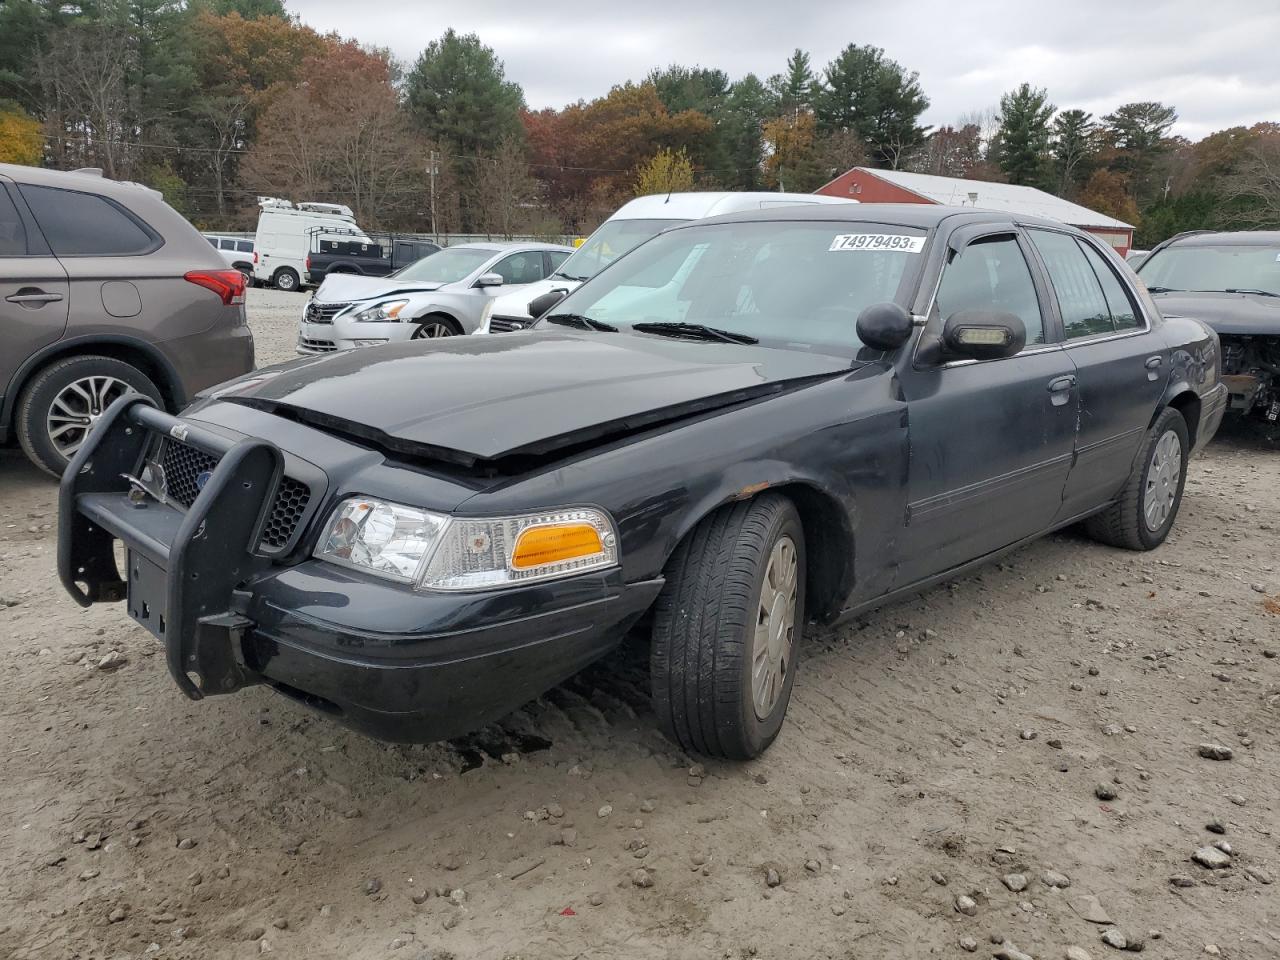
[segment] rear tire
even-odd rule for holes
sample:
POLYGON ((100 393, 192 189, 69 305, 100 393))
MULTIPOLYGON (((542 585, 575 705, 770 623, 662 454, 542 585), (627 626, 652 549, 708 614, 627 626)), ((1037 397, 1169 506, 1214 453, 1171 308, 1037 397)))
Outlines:
POLYGON ((114 399, 130 390, 146 395, 163 407, 160 391, 154 382, 142 371, 126 362, 103 356, 85 355, 58 360, 36 374, 20 394, 15 415, 17 434, 22 449, 37 466, 55 477, 60 477, 89 430, 114 399))
POLYGON ((661 728, 684 749, 715 757, 740 760, 756 757, 768 747, 781 729, 793 685, 797 650, 805 620, 805 545, 802 525, 794 504, 782 495, 766 494, 755 499, 725 506, 702 521, 682 542, 665 567, 666 583, 655 605, 651 665, 652 698, 661 728))
POLYGON ((301 283, 299 275, 291 268, 285 267, 277 270, 273 275, 273 283, 276 288, 288 292, 298 291, 301 287, 301 283))
POLYGON ((1136 551, 1152 550, 1165 541, 1176 518, 1183 494, 1190 443, 1186 421, 1177 409, 1169 407, 1162 412, 1148 433, 1129 479, 1115 503, 1084 522, 1085 532, 1092 538, 1108 545, 1136 551))

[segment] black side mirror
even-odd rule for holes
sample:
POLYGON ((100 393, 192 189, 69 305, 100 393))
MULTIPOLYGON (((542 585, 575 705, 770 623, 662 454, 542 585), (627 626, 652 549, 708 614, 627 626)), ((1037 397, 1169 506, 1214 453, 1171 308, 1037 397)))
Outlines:
POLYGON ((527 306, 530 316, 536 320, 548 312, 568 295, 568 291, 563 289, 556 289, 532 299, 527 306))
POLYGON ((894 350, 901 346, 910 338, 913 328, 912 316, 901 306, 893 302, 884 302, 869 305, 859 315, 856 321, 856 333, 863 344, 874 349, 886 351, 894 350))
POLYGON ((998 359, 1013 356, 1022 350, 1026 341, 1026 327, 1018 316, 1006 312, 977 309, 960 310, 948 317, 944 325, 942 340, 948 353, 977 360, 998 359))

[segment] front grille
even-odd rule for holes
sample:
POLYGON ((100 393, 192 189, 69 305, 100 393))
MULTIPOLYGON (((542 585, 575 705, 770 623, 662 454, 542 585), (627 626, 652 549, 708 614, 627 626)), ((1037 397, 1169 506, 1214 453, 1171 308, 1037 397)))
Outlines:
POLYGON ((303 352, 318 353, 334 352, 337 348, 335 342, 331 340, 308 338, 300 336, 298 340, 298 350, 303 352))
POLYGON ((304 320, 309 323, 324 324, 331 324, 335 315, 350 306, 350 302, 336 303, 319 302, 313 299, 307 305, 304 312, 304 320))
MULTIPOLYGON (((165 491, 168 498, 190 509, 203 484, 199 477, 211 474, 218 462, 216 458, 188 444, 167 437, 163 442, 159 460, 164 472, 165 491)), ((307 484, 288 476, 282 476, 273 503, 262 532, 261 547, 271 551, 279 551, 288 546, 304 516, 311 499, 311 491, 307 484)))
POLYGON ((510 332, 523 329, 533 323, 533 319, 499 316, 492 316, 489 321, 489 328, 492 333, 510 332))

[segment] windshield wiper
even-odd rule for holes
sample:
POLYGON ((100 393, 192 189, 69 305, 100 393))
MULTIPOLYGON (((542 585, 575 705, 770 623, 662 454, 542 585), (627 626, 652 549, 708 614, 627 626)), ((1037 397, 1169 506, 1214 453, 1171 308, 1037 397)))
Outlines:
POLYGON ((545 317, 546 321, 550 323, 599 332, 617 332, 617 328, 609 324, 583 315, 568 313, 557 313, 545 317))
POLYGON ((560 277, 573 282, 584 282, 589 279, 589 277, 583 276, 576 276, 565 273, 561 271, 556 271, 550 276, 555 277, 560 277))
POLYGON ((757 338, 744 334, 696 323, 678 322, 640 322, 632 325, 632 329, 639 332, 704 340, 748 345, 760 342, 757 338))
POLYGON ((1158 294, 1172 292, 1186 292, 1174 288, 1170 288, 1156 285, 1147 287, 1148 292, 1152 294, 1158 294))
MULTIPOLYGON (((1249 294, 1270 297, 1280 297, 1280 294, 1262 289, 1252 288, 1227 288, 1221 292, 1240 294, 1249 294)), ((1218 292, 1216 291, 1199 291, 1202 292, 1218 292)))

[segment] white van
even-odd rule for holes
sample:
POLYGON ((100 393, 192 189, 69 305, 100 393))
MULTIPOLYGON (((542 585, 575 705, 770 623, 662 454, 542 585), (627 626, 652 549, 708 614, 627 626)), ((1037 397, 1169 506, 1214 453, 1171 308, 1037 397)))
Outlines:
POLYGON ((630 201, 620 208, 603 224, 546 280, 523 286, 520 290, 491 300, 475 334, 507 332, 524 328, 534 321, 527 307, 531 301, 554 290, 568 293, 622 255, 658 233, 679 223, 724 214, 800 204, 856 203, 856 200, 813 194, 771 192, 687 192, 645 196, 630 201))
POLYGON ((254 277, 260 282, 288 291, 301 290, 306 276, 306 261, 316 234, 337 235, 367 243, 371 242, 356 222, 351 210, 346 205, 300 201, 297 205, 275 198, 259 198, 260 212, 254 244, 254 277))

